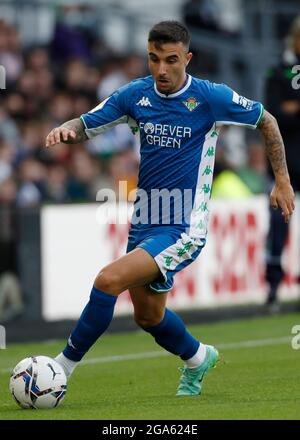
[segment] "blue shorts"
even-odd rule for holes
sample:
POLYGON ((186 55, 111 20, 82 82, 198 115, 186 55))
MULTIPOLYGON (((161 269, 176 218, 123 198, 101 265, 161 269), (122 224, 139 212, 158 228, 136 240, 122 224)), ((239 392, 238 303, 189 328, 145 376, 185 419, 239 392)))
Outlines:
POLYGON ((149 285, 151 289, 158 293, 164 293, 168 291, 173 287, 174 281, 174 275, 194 261, 200 253, 206 242, 205 238, 197 239, 191 237, 181 230, 164 226, 160 228, 142 230, 129 232, 128 243, 126 253, 127 253, 138 247, 145 249, 155 260, 160 270, 162 275, 159 279, 154 281, 149 285))

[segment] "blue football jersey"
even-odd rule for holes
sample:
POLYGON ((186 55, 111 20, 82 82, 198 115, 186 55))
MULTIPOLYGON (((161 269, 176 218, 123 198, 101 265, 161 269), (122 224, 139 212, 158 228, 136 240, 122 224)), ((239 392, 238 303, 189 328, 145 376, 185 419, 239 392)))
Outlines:
POLYGON ((88 113, 81 115, 86 135, 91 138, 120 123, 127 123, 134 134, 140 134, 140 163, 137 192, 132 220, 132 229, 148 228, 160 225, 176 225, 196 237, 205 238, 209 213, 208 204, 211 192, 216 145, 220 126, 233 124, 252 128, 256 128, 263 112, 263 105, 239 95, 226 85, 213 83, 187 75, 186 82, 178 92, 166 95, 158 91, 152 76, 135 80, 122 87, 88 113))

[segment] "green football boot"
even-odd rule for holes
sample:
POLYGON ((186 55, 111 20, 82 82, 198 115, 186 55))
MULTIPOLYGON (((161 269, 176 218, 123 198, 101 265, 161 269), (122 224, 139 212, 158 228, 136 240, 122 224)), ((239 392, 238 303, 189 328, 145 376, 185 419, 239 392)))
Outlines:
POLYGON ((204 377, 208 370, 215 367, 219 359, 219 354, 216 348, 210 345, 206 345, 206 356, 204 361, 199 367, 193 368, 186 368, 188 367, 179 368, 182 373, 176 395, 179 396, 189 396, 200 395, 202 390, 202 385, 204 377))

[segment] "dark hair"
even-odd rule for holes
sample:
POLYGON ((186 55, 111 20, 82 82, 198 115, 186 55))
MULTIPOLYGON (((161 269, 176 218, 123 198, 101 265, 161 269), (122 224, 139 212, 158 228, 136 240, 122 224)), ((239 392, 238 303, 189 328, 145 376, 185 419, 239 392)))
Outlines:
POLYGON ((184 25, 177 21, 163 21, 156 24, 150 30, 148 38, 148 42, 154 42, 156 46, 160 46, 167 43, 177 43, 181 42, 189 48, 190 41, 190 37, 188 29, 184 25))

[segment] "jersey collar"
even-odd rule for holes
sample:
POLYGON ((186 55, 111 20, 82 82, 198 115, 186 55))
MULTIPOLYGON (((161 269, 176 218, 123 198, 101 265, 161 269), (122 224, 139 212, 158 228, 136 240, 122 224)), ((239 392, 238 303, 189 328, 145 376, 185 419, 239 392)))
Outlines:
POLYGON ((167 98, 167 99, 176 97, 182 94, 190 87, 192 79, 191 75, 187 74, 187 79, 185 83, 182 88, 177 91, 178 92, 172 93, 167 95, 162 93, 158 91, 155 81, 154 82, 154 89, 157 95, 161 96, 159 97, 167 98))

